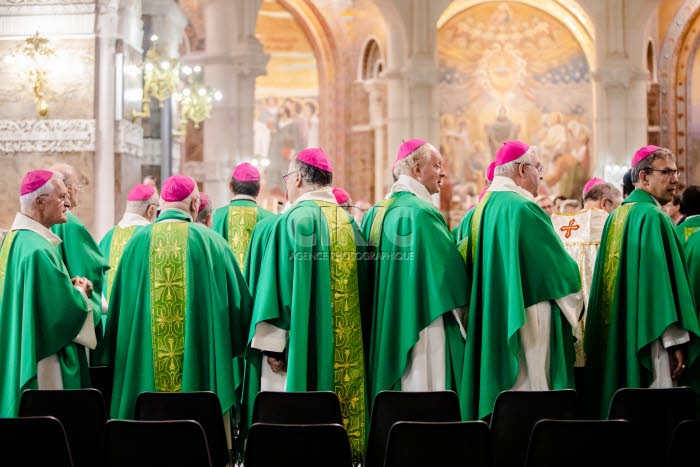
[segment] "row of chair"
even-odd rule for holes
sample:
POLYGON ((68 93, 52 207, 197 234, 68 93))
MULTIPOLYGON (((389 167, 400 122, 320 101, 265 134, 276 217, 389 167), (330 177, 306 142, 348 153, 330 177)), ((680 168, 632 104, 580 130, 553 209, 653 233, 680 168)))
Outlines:
MULTIPOLYGON (((489 456, 496 467, 520 467, 524 465, 531 434, 536 423, 543 419, 576 419, 576 394, 574 390, 539 392, 504 392, 497 399, 490 427, 482 422, 469 422, 478 428, 461 426, 458 397, 452 392, 411 393, 381 392, 374 401, 364 466, 382 467, 388 452, 390 433, 397 422, 433 422, 440 425, 433 430, 456 430, 458 440, 460 430, 476 430, 474 437, 479 440, 478 426, 485 425, 488 429, 489 441, 479 445, 491 447, 489 456)), ((621 389, 614 397, 609 418, 630 420, 636 441, 646 449, 645 459, 659 466, 664 463, 672 432, 679 422, 695 418, 695 395, 688 387, 659 390, 621 389)), ((103 452, 102 445, 107 418, 104 402, 100 393, 95 390, 75 391, 25 391, 20 406, 20 416, 54 416, 63 423, 76 466, 93 465, 103 452)), ((203 431, 213 466, 223 466, 231 461, 219 401, 214 393, 199 393, 142 393, 137 400, 136 418, 142 420, 195 420, 198 424, 197 429, 203 431)), ((297 427, 274 428, 275 425, 334 425, 343 431, 340 405, 334 393, 263 393, 258 394, 253 411, 254 427, 249 431, 247 455, 257 452, 251 445, 255 446, 256 432, 263 430, 305 430, 297 427)), ((139 427, 131 422, 118 423, 110 421, 113 430, 139 431, 139 427)), ((272 446, 279 444, 279 436, 272 436, 272 446)), ((400 430, 424 430, 424 427, 407 427, 400 430)), ((429 443, 424 451, 433 453, 433 447, 429 443)), ((127 442, 136 447, 137 442, 127 442)))

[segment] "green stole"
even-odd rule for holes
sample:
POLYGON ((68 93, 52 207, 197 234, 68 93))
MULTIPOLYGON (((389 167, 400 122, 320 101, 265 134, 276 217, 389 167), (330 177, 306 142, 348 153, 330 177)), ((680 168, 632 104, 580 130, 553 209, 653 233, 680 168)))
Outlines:
POLYGON ((674 227, 670 219, 657 205, 653 197, 644 191, 637 188, 607 219, 597 257, 585 327, 584 350, 586 354, 586 387, 593 389, 585 392, 587 417, 606 417, 614 391, 622 387, 643 388, 652 384, 653 364, 651 360, 651 343, 660 338, 667 327, 674 323, 687 330, 691 339, 687 346, 688 370, 679 384, 698 385, 693 375, 700 369, 692 367, 700 352, 700 330, 688 282, 681 241, 674 232, 674 227))
POLYGON ((240 267, 243 268, 245 264, 246 255, 252 232, 258 220, 258 208, 245 206, 229 206, 228 211, 228 234, 227 241, 240 267))
POLYGON ((150 248, 151 323, 154 379, 156 392, 180 392, 182 388, 182 377, 185 342, 186 310, 186 257, 189 222, 163 222, 153 225, 150 248))
POLYGON ((108 302, 117 268, 127 242, 130 239, 137 227, 134 226, 123 228, 117 226, 113 229, 111 241, 109 249, 109 255, 108 259, 110 268, 107 272, 107 284, 105 296, 108 302))

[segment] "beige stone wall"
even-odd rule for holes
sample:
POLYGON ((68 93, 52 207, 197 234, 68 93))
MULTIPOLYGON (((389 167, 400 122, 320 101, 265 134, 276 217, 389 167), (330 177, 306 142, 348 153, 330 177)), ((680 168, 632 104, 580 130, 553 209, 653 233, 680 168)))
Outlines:
MULTIPOLYGON (((45 89, 45 97, 49 105, 49 118, 62 119, 94 118, 94 68, 95 52, 94 39, 50 39, 57 52, 56 60, 52 62, 54 66, 48 77, 48 82, 45 89)), ((21 49, 24 40, 2 40, 0 44, 0 100, 0 119, 36 119, 34 96, 31 83, 26 76, 18 73, 18 63, 8 63, 6 58, 21 49)))
POLYGON ((45 169, 57 162, 65 162, 74 166, 80 175, 81 182, 84 186, 79 196, 79 205, 71 209, 72 213, 79 217, 89 229, 92 224, 94 217, 94 195, 96 187, 90 181, 93 171, 94 152, 80 152, 75 153, 50 154, 42 153, 0 153, 0 229, 8 229, 19 209, 19 189, 22 177, 29 171, 39 169, 45 169))
MULTIPOLYGON (((49 107, 49 119, 94 119, 94 71, 95 47, 93 39, 50 39, 58 54, 59 65, 49 74, 45 94, 49 107)), ((81 182, 84 186, 79 196, 79 205, 71 209, 88 227, 92 227, 94 215, 94 199, 95 187, 92 182, 94 151, 65 153, 51 152, 0 152, 0 228, 9 228, 19 207, 19 186, 23 177, 28 171, 47 168, 57 162, 65 162, 74 166, 80 175, 81 182)), ((6 58, 22 48, 24 40, 5 40, 0 42, 0 90, 0 119, 11 120, 37 120, 35 103, 31 84, 27 77, 18 73, 17 63, 8 62, 6 58)))

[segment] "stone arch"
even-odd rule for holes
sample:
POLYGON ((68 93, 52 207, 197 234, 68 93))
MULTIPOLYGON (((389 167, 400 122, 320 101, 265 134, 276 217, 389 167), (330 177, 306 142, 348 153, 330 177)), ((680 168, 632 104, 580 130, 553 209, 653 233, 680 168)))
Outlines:
POLYGON ((319 107, 323 116, 320 121, 320 145, 332 158, 334 162, 334 171, 342 182, 345 171, 345 161, 343 156, 346 152, 347 137, 344 128, 344 117, 347 104, 347 99, 344 87, 345 70, 335 42, 335 37, 333 30, 338 25, 331 25, 311 0, 277 0, 280 4, 291 13, 306 35, 315 53, 319 78, 319 107))
MULTIPOLYGON (((574 0, 508 0, 525 4, 544 11, 565 24, 579 42, 583 50, 591 70, 596 69, 595 38, 595 30, 592 19, 580 4, 574 0)), ((454 16, 469 8, 479 4, 488 2, 491 0, 455 0, 444 10, 437 23, 437 30, 454 16)))
POLYGON ((365 81, 377 78, 384 68, 384 54, 379 40, 375 36, 371 35, 366 38, 361 48, 360 55, 361 59, 358 63, 357 79, 361 81, 365 81))
MULTIPOLYGON (((679 168, 684 169, 689 167, 688 138, 688 126, 690 122, 688 117, 689 93, 688 81, 691 77, 691 61, 695 55, 700 41, 700 0, 686 0, 676 14, 664 39, 658 63, 658 67, 661 101, 661 144, 674 152, 677 156, 679 168)), ((682 181, 687 182, 689 174, 683 169, 682 181)))

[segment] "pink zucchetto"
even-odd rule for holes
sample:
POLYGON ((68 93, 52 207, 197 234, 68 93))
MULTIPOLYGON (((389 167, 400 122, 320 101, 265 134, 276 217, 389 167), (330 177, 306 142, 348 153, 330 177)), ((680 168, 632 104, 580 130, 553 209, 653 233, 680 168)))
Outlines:
POLYGON ((529 149, 528 145, 519 141, 506 141, 498 151, 495 160, 495 166, 497 167, 516 160, 524 155, 529 149))
POLYGON ((200 205, 198 209, 198 212, 202 212, 207 206, 209 204, 209 200, 208 195, 202 192, 200 192, 200 197, 201 201, 200 205))
POLYGON ((635 153, 631 163, 632 168, 645 158, 654 152, 663 148, 656 146, 652 145, 648 145, 641 148, 635 153))
POLYGON ((155 192, 156 188, 150 185, 140 184, 136 184, 130 191, 127 197, 127 201, 145 201, 151 198, 155 192))
POLYGON ((585 195, 592 187, 598 183, 604 183, 606 182, 602 179, 595 177, 594 177, 586 183, 583 190, 583 194, 585 195))
POLYGON ((333 188, 332 192, 338 204, 342 205, 350 199, 350 196, 348 192, 341 188, 333 188))
POLYGON ((329 158, 321 148, 310 148, 304 150, 297 154, 296 159, 307 164, 323 171, 332 173, 333 169, 329 158))
POLYGON ((45 185, 52 178, 54 174, 52 171, 44 170, 35 170, 27 173, 22 181, 20 189, 20 197, 33 192, 45 185))
POLYGON ((260 174, 257 168, 248 162, 244 162, 236 166, 232 174, 232 178, 238 181, 245 182, 252 182, 260 180, 260 174))
POLYGON ((187 176, 181 175, 174 175, 165 180, 162 187, 161 198, 167 202, 175 202, 182 201, 192 194, 196 186, 196 185, 193 179, 187 176))
POLYGON ((492 182, 494 177, 494 173, 496 165, 495 161, 488 165, 485 173, 486 179, 490 182, 492 182))
POLYGON ((408 156, 412 153, 417 149, 426 143, 426 141, 419 139, 412 139, 404 142, 400 147, 396 158, 392 167, 392 171, 393 171, 397 163, 408 156))

